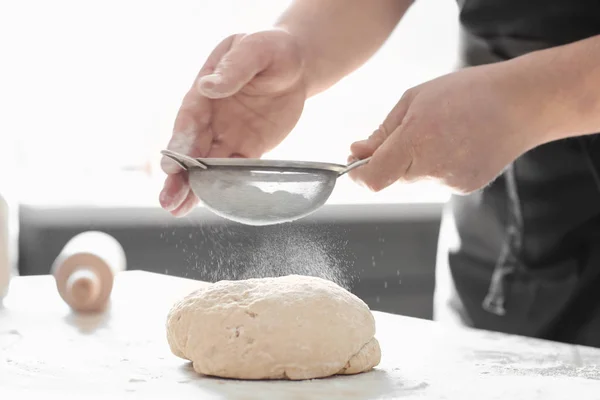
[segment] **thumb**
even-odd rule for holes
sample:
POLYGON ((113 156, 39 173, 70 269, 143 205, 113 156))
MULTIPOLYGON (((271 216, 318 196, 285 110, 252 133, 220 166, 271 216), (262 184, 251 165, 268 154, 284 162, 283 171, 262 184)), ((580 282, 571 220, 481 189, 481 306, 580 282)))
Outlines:
POLYGON ((413 98, 415 96, 414 91, 408 90, 402 97, 388 114, 382 124, 372 133, 368 139, 355 142, 351 145, 351 152, 353 157, 357 159, 363 159, 372 156, 375 152, 384 142, 388 137, 397 127, 401 125, 413 98))
POLYGON ((272 55, 261 41, 247 40, 248 36, 241 39, 238 43, 233 43, 231 48, 225 53, 214 69, 212 73, 200 77, 197 82, 197 87, 201 94, 209 98, 215 99, 228 97, 235 94, 269 65, 272 55))
POLYGON ((394 166, 387 165, 397 162, 389 155, 390 147, 394 148, 390 143, 390 135, 403 125, 403 121, 407 113, 409 107, 415 95, 414 91, 410 90, 404 93, 400 100, 389 113, 384 121, 367 139, 355 142, 351 146, 351 155, 349 162, 358 159, 362 159, 373 156, 373 159, 366 165, 355 169, 349 172, 350 178, 361 185, 365 186, 374 191, 378 191, 388 186, 393 180, 387 176, 391 172, 395 171, 394 166))
POLYGON ((378 147, 381 146, 388 136, 387 130, 384 125, 380 125, 369 137, 369 138, 359 141, 353 143, 350 148, 353 159, 363 159, 372 156, 378 147))
MULTIPOLYGON (((389 135, 384 125, 380 125, 367 139, 355 142, 351 146, 351 155, 348 159, 348 163, 351 163, 355 161, 360 160, 373 156, 377 150, 385 141, 389 135)), ((358 171, 365 166, 350 171, 348 175, 353 180, 363 186, 368 186, 362 178, 362 171, 358 171)))

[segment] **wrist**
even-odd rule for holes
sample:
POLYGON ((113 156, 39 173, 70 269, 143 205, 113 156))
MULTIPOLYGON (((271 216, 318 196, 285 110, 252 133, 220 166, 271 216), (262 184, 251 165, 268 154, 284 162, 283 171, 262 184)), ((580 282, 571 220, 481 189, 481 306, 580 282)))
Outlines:
POLYGON ((554 96, 549 85, 540 85, 539 79, 531 65, 527 65, 521 60, 514 59, 498 65, 499 78, 498 83, 498 90, 505 95, 503 99, 506 105, 506 117, 511 119, 516 132, 524 141, 528 150, 548 142, 552 140, 552 122, 549 117, 552 113, 551 109, 554 96))
POLYGON ((284 22, 279 22, 274 25, 273 29, 284 32, 289 36, 296 47, 301 61, 301 80, 306 89, 307 97, 310 97, 320 92, 319 88, 318 79, 314 71, 315 57, 316 59, 314 48, 303 36, 301 28, 296 30, 294 26, 284 22))
POLYGON ((530 132, 537 145, 565 138, 595 133, 600 129, 598 114, 600 110, 600 98, 593 89, 600 83, 599 56, 588 56, 593 53, 585 47, 586 43, 579 42, 573 44, 530 53, 503 63, 504 77, 504 85, 512 92, 510 101, 519 106, 517 112, 524 128, 530 132))
POLYGON ((531 53, 506 62, 504 66, 506 73, 504 79, 506 87, 511 93, 511 102, 521 124, 524 133, 532 138, 534 147, 557 139, 559 132, 565 132, 563 111, 559 109, 561 92, 557 84, 556 77, 550 77, 548 72, 540 63, 539 54, 531 53))

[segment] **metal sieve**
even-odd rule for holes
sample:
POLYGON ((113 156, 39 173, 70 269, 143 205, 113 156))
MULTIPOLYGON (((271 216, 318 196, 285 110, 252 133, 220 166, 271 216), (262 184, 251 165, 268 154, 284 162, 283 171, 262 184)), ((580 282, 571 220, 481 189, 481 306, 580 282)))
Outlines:
POLYGON ((307 216, 322 206, 330 196, 335 186, 337 178, 369 161, 371 157, 345 165, 317 162, 230 158, 194 158, 168 150, 164 150, 160 153, 173 160, 184 169, 188 171, 190 187, 203 204, 215 214, 233 221, 248 225, 268 225, 288 222, 307 216))

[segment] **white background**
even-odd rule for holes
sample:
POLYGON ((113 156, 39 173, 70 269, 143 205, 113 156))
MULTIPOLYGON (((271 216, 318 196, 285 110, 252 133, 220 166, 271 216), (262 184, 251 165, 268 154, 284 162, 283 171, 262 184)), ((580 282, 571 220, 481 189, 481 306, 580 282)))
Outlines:
MULTIPOLYGON (((221 39, 229 34, 268 27, 289 2, 280 0, 178 0, 174 1, 108 0, 101 1, 43 0, 9 1, 0 4, 0 190, 20 181, 18 192, 22 202, 63 205, 78 204, 155 205, 164 176, 158 167, 159 150, 166 145, 180 101, 209 52, 221 39)), ((457 49, 457 10, 454 0, 420 0, 412 8, 386 45, 369 63, 328 92, 310 101, 300 122, 287 141, 265 158, 302 159, 345 163, 351 141, 369 136, 407 88, 449 71, 455 66, 457 49)), ((430 183, 398 185, 374 195, 343 177, 339 182, 329 202, 444 202, 448 194, 444 189, 430 183)))

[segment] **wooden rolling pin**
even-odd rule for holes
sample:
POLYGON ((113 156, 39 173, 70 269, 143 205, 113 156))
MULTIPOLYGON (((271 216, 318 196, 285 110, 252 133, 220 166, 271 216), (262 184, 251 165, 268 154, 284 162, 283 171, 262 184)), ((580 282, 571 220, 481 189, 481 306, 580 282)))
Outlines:
POLYGON ((68 242, 54 262, 52 268, 52 274, 55 278, 58 291, 63 300, 73 309, 80 312, 93 312, 103 310, 108 303, 113 286, 114 278, 117 273, 126 269, 126 259, 124 250, 116 239, 106 233, 95 231, 88 231, 75 236, 68 242))
POLYGON ((9 209, 7 201, 0 194, 0 300, 7 294, 10 282, 11 274, 12 273, 10 243, 10 231, 9 227, 10 223, 9 209))

